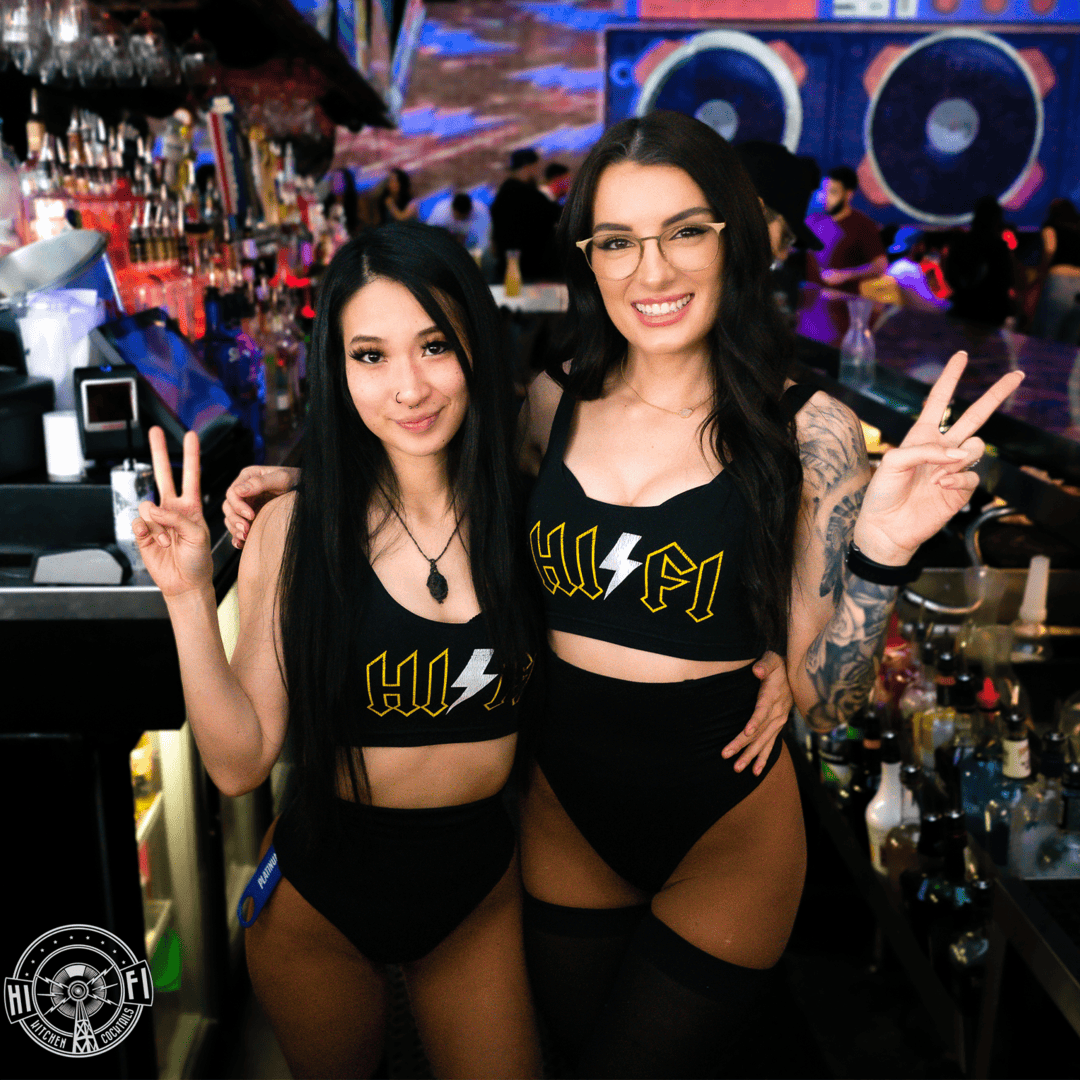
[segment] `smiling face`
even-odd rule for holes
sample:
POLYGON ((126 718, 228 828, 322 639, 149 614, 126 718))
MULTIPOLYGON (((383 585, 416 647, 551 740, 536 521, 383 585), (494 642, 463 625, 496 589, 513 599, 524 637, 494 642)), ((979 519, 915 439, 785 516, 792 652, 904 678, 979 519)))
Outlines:
MULTIPOLYGON (((596 278, 607 312, 617 330, 626 338, 631 356, 638 350, 646 355, 679 354, 697 358, 706 352, 706 339, 716 320, 720 302, 724 249, 722 233, 720 249, 714 261, 702 270, 690 272, 677 269, 661 255, 656 241, 646 241, 640 265, 630 277, 615 281, 596 278)), ((716 217, 699 185, 682 169, 667 165, 642 165, 624 160, 607 167, 598 180, 593 207, 593 233, 604 231, 630 232, 639 237, 656 236, 675 224, 714 221, 716 217)))
POLYGON ((441 457, 460 428, 468 408, 469 398, 463 367, 443 333, 405 285, 379 277, 357 291, 342 308, 341 321, 348 389, 362 421, 382 442, 393 464, 407 457, 441 457))

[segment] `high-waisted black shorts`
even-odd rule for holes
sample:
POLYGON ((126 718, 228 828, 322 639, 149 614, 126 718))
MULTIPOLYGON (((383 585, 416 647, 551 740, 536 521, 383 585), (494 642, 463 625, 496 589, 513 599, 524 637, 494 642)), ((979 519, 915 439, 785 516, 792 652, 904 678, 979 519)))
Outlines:
POLYGON ((741 731, 754 709, 760 682, 749 666, 729 673, 675 683, 630 682, 584 671, 548 652, 548 699, 536 739, 536 760, 567 814, 601 857, 628 882, 649 893, 658 892, 696 841, 721 817, 757 787, 781 755, 782 741, 777 738, 761 776, 754 776, 752 765, 737 774, 733 766, 738 757, 723 758, 720 751, 741 731))
POLYGON ((515 834, 500 793, 479 801, 456 806, 418 809, 381 808, 343 800, 341 806, 344 829, 333 841, 310 845, 299 831, 299 824, 286 810, 278 820, 273 840, 282 874, 307 901, 348 937, 361 953, 376 963, 407 963, 425 956, 455 930, 499 882, 510 864, 515 850, 515 834))

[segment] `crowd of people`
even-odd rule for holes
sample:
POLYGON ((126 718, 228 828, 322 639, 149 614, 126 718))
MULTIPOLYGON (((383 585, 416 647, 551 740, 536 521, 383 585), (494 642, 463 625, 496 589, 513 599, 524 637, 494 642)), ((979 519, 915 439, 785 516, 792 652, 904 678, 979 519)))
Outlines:
MULTIPOLYGON (((574 358, 539 375, 518 418, 490 288, 455 231, 408 220, 411 197, 400 177, 385 190, 388 220, 343 244, 322 279, 308 367, 311 392, 302 470, 251 466, 230 487, 224 509, 240 558, 240 635, 230 662, 221 643, 199 484, 198 439, 187 436, 178 494, 160 431, 150 434, 160 504, 143 503, 134 529, 145 564, 164 594, 177 641, 189 719, 210 777, 228 795, 256 788, 284 753, 291 771, 282 810, 266 837, 258 882, 273 881, 245 937, 252 981, 295 1076, 370 1076, 378 1063, 388 1018, 387 962, 401 965, 420 1035, 436 1076, 541 1076, 540 1023, 568 1076, 717 1076, 761 1005, 799 908, 806 858, 800 799, 782 731, 793 701, 814 729, 827 730, 860 707, 873 679, 873 658, 915 551, 970 499, 983 446, 975 432, 1024 377, 1008 373, 944 433, 938 427, 966 364, 962 353, 950 359, 907 438, 870 472, 858 418, 830 396, 787 378, 794 340, 774 300, 769 270, 791 240, 809 240, 798 201, 776 187, 766 203, 741 155, 709 127, 682 114, 658 113, 614 125, 594 147, 571 184, 554 236, 569 288, 574 358)), ((535 154, 518 151, 500 196, 542 198, 535 154)))

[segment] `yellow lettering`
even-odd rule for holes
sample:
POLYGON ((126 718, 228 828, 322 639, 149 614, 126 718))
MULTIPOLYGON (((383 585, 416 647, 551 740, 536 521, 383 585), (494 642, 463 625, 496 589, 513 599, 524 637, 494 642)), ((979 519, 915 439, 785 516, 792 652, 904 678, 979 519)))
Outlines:
POLYGON ((593 528, 579 535, 576 541, 576 554, 579 579, 576 587, 591 599, 596 600, 604 593, 597 580, 596 555, 596 546, 598 527, 593 528), (586 584, 587 579, 591 586, 586 584), (588 578, 585 571, 588 570, 588 578))
POLYGON ((537 522, 530 532, 530 549, 540 577, 548 591, 554 595, 559 590, 571 596, 576 589, 567 566, 564 539, 565 522, 548 532, 546 539, 546 548, 541 545, 540 522, 537 522), (557 541, 557 551, 554 549, 557 541))
POLYGON ((448 708, 446 700, 448 677, 449 649, 445 649, 429 663, 428 693, 427 701, 423 707, 426 712, 433 717, 438 715, 448 708))
POLYGON ((369 708, 380 717, 395 709, 408 717, 420 707, 416 702, 416 680, 417 654, 415 650, 408 658, 397 665, 397 680, 393 682, 388 681, 386 667, 386 651, 367 665, 367 684, 369 696, 369 708), (408 699, 412 707, 403 708, 402 690, 410 691, 408 699), (381 701, 381 708, 375 703, 381 701), (387 691, 397 689, 397 693, 387 691))
POLYGON ((654 613, 663 610, 667 605, 664 594, 668 591, 680 588, 688 584, 691 575, 698 569, 697 565, 681 548, 677 543, 673 542, 647 555, 645 567, 645 592, 641 599, 648 609, 654 613))
POLYGON ((724 552, 722 551, 700 563, 698 572, 693 603, 686 613, 696 622, 701 622, 713 616, 712 604, 718 585, 721 565, 724 552), (711 578, 711 585, 706 582, 711 578))

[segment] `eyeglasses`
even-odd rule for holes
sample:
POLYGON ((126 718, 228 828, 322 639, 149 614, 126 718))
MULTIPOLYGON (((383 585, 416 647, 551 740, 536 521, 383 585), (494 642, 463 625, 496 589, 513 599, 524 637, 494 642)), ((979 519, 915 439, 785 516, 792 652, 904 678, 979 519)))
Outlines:
POLYGON ((645 240, 656 240, 661 256, 675 268, 685 272, 701 271, 711 265, 717 257, 720 245, 719 234, 727 224, 723 222, 684 222, 672 226, 657 236, 642 237, 622 232, 602 232, 575 244, 583 253, 596 276, 609 280, 620 280, 631 276, 637 269, 643 257, 645 240))

